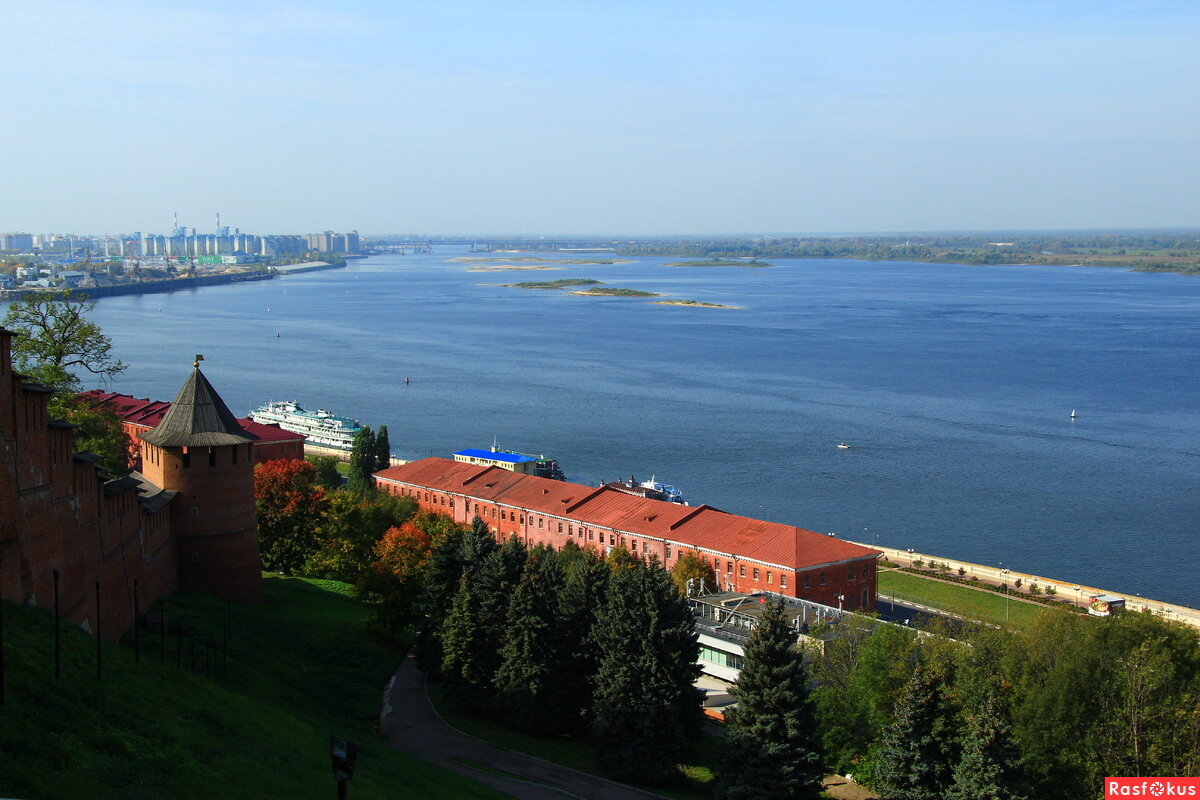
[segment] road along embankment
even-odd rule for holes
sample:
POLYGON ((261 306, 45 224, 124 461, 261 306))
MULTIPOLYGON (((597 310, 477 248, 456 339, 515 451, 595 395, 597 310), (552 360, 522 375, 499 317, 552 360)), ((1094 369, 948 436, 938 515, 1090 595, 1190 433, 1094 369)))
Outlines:
POLYGON ((1147 611, 1200 628, 1200 610, 1143 597, 1055 579, 1039 575, 922 553, 859 542, 854 543, 881 551, 887 560, 902 566, 911 566, 918 561, 948 564, 950 574, 957 575, 962 568, 964 577, 977 577, 979 581, 998 586, 1007 583, 1011 586, 1019 579, 1025 587, 1035 583, 1045 592, 1047 587, 1054 587, 1057 596, 1061 601, 1085 608, 1090 597, 1097 595, 1111 595, 1125 599, 1127 609, 1138 611, 1147 611))

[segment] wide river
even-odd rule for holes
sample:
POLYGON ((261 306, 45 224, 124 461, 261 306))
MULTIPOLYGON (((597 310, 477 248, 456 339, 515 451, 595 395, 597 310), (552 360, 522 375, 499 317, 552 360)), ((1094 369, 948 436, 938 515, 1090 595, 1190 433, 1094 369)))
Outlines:
POLYGON ((410 459, 489 445, 558 457, 569 479, 584 483, 651 474, 682 489, 688 501, 869 542, 1006 567, 1192 605, 1200 602, 1200 414, 1200 278, 1095 268, 957 265, 837 260, 777 260, 771 268, 667 267, 667 258, 634 258, 614 265, 565 263, 597 255, 493 255, 493 261, 464 261, 465 249, 442 248, 428 255, 374 257, 339 270, 178 293, 102 299, 94 315, 130 367, 112 390, 169 401, 186 376, 194 353, 204 353, 206 374, 238 415, 270 400, 290 399, 388 427, 395 454, 410 459), (642 298, 573 296, 567 292, 505 288, 504 283, 574 277, 739 308, 671 307, 642 298), (546 270, 479 270, 507 265, 552 267, 546 270))

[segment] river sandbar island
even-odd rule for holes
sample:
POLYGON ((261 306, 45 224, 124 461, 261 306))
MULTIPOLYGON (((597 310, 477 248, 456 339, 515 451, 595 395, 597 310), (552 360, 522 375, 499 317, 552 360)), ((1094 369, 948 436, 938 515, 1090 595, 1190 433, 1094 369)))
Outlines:
POLYGON ((772 264, 754 259, 728 259, 713 258, 709 259, 666 262, 663 266, 672 267, 739 267, 762 268, 774 266, 772 264))
POLYGON ((509 288, 515 288, 539 290, 555 290, 581 286, 592 286, 602 283, 594 279, 588 279, 572 278, 549 281, 528 281, 502 285, 509 288))
POLYGON ((616 287, 607 287, 601 286, 591 288, 586 290, 574 291, 570 294, 584 296, 625 297, 661 297, 661 294, 647 291, 616 287))
POLYGON ((727 305, 691 300, 681 300, 664 300, 654 301, 654 305, 660 305, 690 307, 722 309, 736 310, 740 310, 744 307, 727 305))

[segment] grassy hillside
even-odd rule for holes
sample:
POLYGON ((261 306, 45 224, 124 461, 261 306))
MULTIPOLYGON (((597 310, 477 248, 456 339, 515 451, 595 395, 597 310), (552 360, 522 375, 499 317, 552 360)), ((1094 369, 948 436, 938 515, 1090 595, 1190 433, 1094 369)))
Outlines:
POLYGON ((375 733, 382 687, 402 656, 396 649, 374 642, 364 631, 366 609, 346 596, 344 584, 277 577, 266 579, 267 601, 259 606, 227 608, 224 602, 202 595, 179 596, 165 604, 172 632, 162 640, 157 633, 141 633, 141 661, 135 665, 131 636, 123 645, 102 646, 103 678, 96 679, 96 640, 71 625, 63 624, 62 678, 54 678, 53 620, 44 610, 3 603, 7 702, 0 709, 0 796, 35 798, 187 798, 332 797, 336 792, 328 756, 330 734, 349 738, 359 746, 358 766, 349 788, 353 798, 496 798, 505 796, 455 774, 388 749, 375 733), (221 652, 226 622, 230 631, 227 668, 221 652), (196 668, 192 669, 192 639, 196 642, 196 668))

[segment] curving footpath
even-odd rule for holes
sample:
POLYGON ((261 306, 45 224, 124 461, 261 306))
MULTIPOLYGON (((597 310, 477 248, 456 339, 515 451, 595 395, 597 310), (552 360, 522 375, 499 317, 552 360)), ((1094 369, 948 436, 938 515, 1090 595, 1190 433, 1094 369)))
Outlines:
POLYGON ((663 796, 626 786, 530 756, 499 748, 463 733, 447 724, 437 713, 425 692, 423 675, 416 667, 415 660, 410 654, 397 669, 386 690, 380 718, 380 729, 390 746, 453 770, 521 800, 666 800, 663 796), (486 769, 474 769, 471 764, 483 765, 486 769), (506 775, 498 775, 485 770, 492 770, 506 775))

